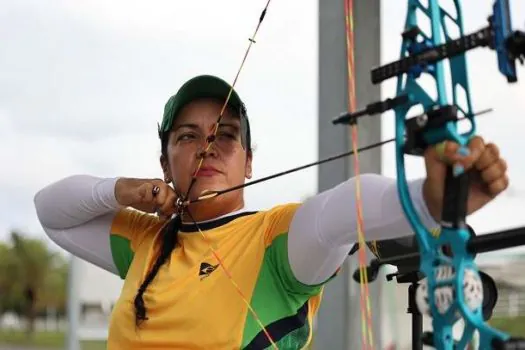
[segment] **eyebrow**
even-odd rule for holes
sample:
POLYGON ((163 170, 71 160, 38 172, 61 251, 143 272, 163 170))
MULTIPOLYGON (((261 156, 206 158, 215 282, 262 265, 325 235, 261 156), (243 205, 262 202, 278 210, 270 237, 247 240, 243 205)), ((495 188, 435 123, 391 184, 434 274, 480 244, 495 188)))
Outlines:
MULTIPOLYGON (((175 132, 179 130, 179 129, 186 128, 193 129, 195 130, 200 128, 199 125, 191 123, 183 123, 185 124, 180 124, 175 127, 173 131, 175 132)), ((240 126, 237 126, 239 125, 232 123, 228 123, 222 122, 219 124, 219 128, 225 127, 229 127, 234 129, 236 132, 240 131, 240 126)))
POLYGON ((222 122, 219 124, 219 128, 224 127, 230 127, 234 129, 234 130, 238 132, 239 130, 240 132, 240 126, 236 125, 238 124, 226 123, 222 122))
POLYGON ((185 124, 180 124, 175 126, 173 130, 173 132, 177 132, 180 129, 185 128, 194 129, 198 129, 199 127, 198 125, 189 123, 183 123, 185 124))

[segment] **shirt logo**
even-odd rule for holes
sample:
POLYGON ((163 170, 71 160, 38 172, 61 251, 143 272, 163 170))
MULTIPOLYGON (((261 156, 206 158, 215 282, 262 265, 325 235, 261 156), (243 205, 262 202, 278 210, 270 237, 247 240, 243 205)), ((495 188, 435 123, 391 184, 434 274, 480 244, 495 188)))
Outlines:
POLYGON ((199 272, 199 276, 201 280, 202 280, 207 277, 209 277, 213 271, 215 271, 218 266, 218 264, 216 265, 212 265, 208 263, 204 262, 202 262, 200 266, 199 272))

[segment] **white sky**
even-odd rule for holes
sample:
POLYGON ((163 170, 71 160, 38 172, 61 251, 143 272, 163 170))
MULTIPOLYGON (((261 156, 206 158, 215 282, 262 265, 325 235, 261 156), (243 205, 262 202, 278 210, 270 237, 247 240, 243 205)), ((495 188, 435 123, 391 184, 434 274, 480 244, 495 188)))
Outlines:
MULTIPOLYGON (((165 102, 185 80, 197 74, 210 73, 232 80, 266 0, 178 1, 71 0, 41 1, 4 1, 0 7, 0 136, 0 240, 12 227, 42 236, 32 205, 33 194, 45 184, 71 174, 82 173, 106 176, 162 177, 158 164, 159 146, 156 136, 156 123, 160 120, 165 102)), ((254 174, 257 178, 317 159, 317 1, 273 0, 240 78, 238 90, 247 104, 256 145, 254 174)), ((469 55, 469 68, 475 109, 494 108, 495 112, 479 119, 479 132, 500 146, 509 163, 513 190, 473 217, 471 222, 481 232, 525 224, 521 209, 525 203, 524 167, 522 163, 520 132, 525 126, 524 84, 507 85, 497 71, 494 52, 479 49, 469 55)), ((297 201, 316 191, 317 169, 313 168, 246 189, 248 206, 262 208, 289 201, 297 201)), ((406 0, 383 1, 383 62, 397 59, 406 0)), ((463 1, 467 32, 484 26, 491 9, 491 0, 463 1)), ((514 26, 521 28, 525 22, 525 2, 514 0, 512 6, 514 26)), ((393 175, 395 158, 391 147, 384 147, 384 174, 393 175)), ((423 174, 421 161, 409 163, 408 173, 412 178, 423 174)), ((384 139, 392 135, 393 119, 387 114, 384 119, 384 139)), ((392 94, 393 84, 385 84, 384 96, 392 94)))

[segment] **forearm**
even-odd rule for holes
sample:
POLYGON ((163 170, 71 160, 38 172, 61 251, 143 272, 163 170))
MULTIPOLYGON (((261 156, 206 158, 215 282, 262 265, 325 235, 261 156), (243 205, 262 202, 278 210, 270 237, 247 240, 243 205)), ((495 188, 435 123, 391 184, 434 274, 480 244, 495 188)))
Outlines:
POLYGON ((113 261, 109 240, 113 217, 121 207, 115 198, 115 185, 117 179, 109 178, 100 178, 87 175, 76 175, 62 179, 43 188, 34 196, 34 202, 38 218, 45 232, 52 241, 70 253, 106 270, 116 274, 117 269, 113 261))
POLYGON ((47 186, 40 190, 34 197, 34 203, 38 218, 43 227, 54 229, 65 229, 81 225, 98 217, 115 212, 121 208, 115 197, 115 188, 116 178, 102 178, 86 175, 75 175, 63 179, 47 186))
MULTIPOLYGON (((355 179, 351 179, 338 186, 319 194, 305 202, 297 211, 291 224, 289 235, 289 258, 292 270, 298 279, 305 284, 318 284, 328 279, 345 260, 353 244, 358 240, 357 225, 357 214, 355 200, 355 179)), ((412 229, 405 216, 398 197, 396 180, 378 175, 369 174, 361 176, 361 189, 363 221, 363 232, 367 241, 387 239, 406 236, 412 234, 412 229)), ((438 226, 430 214, 423 198, 422 189, 423 179, 409 182, 409 188, 412 201, 424 225, 430 228, 438 226)))

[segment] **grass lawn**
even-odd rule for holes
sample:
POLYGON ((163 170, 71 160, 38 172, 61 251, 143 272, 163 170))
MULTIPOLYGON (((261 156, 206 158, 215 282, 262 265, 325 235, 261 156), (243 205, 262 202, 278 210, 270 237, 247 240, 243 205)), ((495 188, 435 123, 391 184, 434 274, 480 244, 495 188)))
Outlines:
MULTIPOLYGON (((66 340, 65 338, 65 334, 60 332, 39 332, 35 333, 32 339, 28 339, 25 333, 23 332, 7 330, 0 330, 0 346, 5 345, 27 346, 33 348, 39 348, 53 350, 64 349, 66 340)), ((81 344, 81 350, 106 350, 106 341, 83 341, 81 344)))
MULTIPOLYGON (((0 348, 4 345, 28 346, 33 349, 36 348, 44 350, 61 350, 65 348, 65 334, 58 332, 39 332, 35 333, 33 339, 27 339, 25 332, 21 332, 6 330, 0 330, 0 348)), ((525 316, 519 316, 521 317, 509 318, 496 318, 489 321, 490 325, 495 327, 514 336, 525 337, 525 316)), ((106 341, 84 341, 81 345, 81 350, 106 350, 106 341)))
POLYGON ((513 318, 495 318, 489 321, 490 325, 496 328, 508 333, 512 335, 512 336, 525 337, 525 316, 521 316, 513 318))

